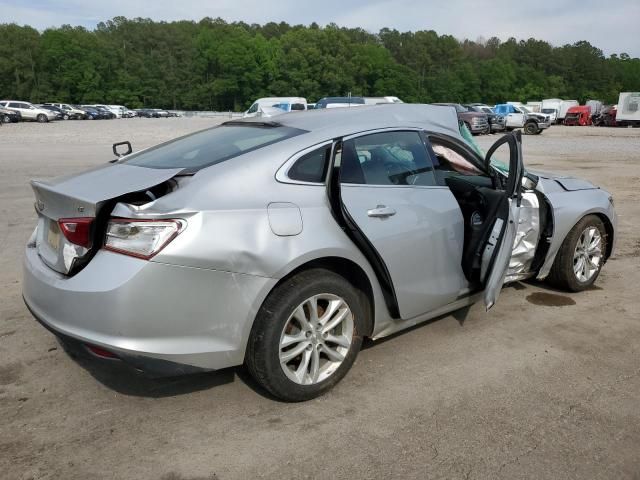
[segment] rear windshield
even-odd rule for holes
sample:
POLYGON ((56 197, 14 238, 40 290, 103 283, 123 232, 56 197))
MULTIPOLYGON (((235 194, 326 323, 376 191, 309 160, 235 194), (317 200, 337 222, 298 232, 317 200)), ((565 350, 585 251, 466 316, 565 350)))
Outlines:
POLYGON ((168 142, 131 156, 123 162, 132 165, 159 169, 184 168, 188 172, 195 172, 201 169, 227 160, 301 134, 306 132, 302 130, 275 124, 236 124, 230 125, 223 125, 191 134, 168 142))

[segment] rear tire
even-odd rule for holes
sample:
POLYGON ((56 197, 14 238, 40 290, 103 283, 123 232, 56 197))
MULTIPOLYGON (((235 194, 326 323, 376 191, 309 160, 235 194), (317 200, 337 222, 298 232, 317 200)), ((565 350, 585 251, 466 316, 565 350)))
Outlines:
POLYGON ((3 123, 9 123, 11 122, 11 118, 7 115, 4 115, 2 119, 3 123))
POLYGON ((601 219, 595 215, 587 215, 578 222, 569 232, 557 254, 547 280, 551 284, 558 288, 572 292, 583 291, 592 285, 598 277, 604 262, 607 246, 607 235, 605 227, 601 219))
POLYGON ((286 280, 271 292, 258 312, 248 341, 245 362, 251 374, 260 385, 273 395, 281 400, 293 402, 309 400, 325 393, 341 380, 352 366, 361 347, 365 308, 361 303, 357 290, 343 277, 328 270, 317 268, 299 273, 286 280), (291 354, 300 352, 289 359, 291 354))
POLYGON ((46 123, 49 121, 47 116, 44 114, 38 114, 36 120, 37 118, 37 122, 42 123, 46 123))

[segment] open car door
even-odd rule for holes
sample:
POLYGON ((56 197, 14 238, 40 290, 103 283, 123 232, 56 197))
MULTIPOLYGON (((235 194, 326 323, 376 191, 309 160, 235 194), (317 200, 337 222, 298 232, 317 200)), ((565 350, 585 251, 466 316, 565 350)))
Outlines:
POLYGON ((497 172, 498 180, 497 188, 504 191, 503 208, 499 209, 483 249, 481 261, 481 273, 480 278, 484 285, 484 301, 487 311, 495 304, 501 290, 512 253, 512 248, 517 231, 522 195, 522 182, 524 170, 522 158, 521 137, 520 131, 504 135, 490 149, 485 158, 487 168, 497 172))

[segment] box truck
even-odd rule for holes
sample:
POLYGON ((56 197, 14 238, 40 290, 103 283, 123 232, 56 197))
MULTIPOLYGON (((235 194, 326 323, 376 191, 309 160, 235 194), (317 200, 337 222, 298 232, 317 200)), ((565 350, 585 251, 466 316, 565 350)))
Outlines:
POLYGON ((619 98, 617 110, 616 122, 618 126, 623 126, 640 127, 640 92, 621 92, 619 98))

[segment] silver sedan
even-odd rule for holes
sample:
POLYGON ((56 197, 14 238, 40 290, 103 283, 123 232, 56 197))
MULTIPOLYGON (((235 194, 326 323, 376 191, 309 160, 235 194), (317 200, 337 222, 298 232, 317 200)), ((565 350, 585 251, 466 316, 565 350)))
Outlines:
POLYGON ((35 317, 68 347, 107 361, 123 363, 156 376, 222 369, 244 363, 262 387, 283 400, 302 401, 321 395, 342 379, 355 361, 364 336, 377 339, 480 300, 491 309, 504 283, 534 277, 571 291, 582 291, 594 282, 614 247, 616 219, 611 195, 588 182, 574 178, 530 172, 524 168, 519 133, 506 134, 484 155, 460 127, 453 107, 401 104, 283 114, 272 121, 253 119, 230 122, 119 158, 115 163, 74 176, 32 182, 39 221, 24 253, 24 300, 35 317))

